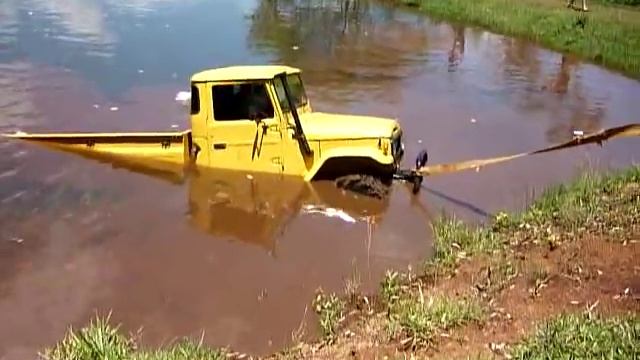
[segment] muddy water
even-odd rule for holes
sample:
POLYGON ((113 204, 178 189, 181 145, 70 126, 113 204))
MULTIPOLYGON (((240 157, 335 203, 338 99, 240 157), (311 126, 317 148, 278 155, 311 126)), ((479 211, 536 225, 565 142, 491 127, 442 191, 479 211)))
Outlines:
MULTIPOLYGON (((181 336, 202 336, 208 343, 258 354, 270 352, 288 342, 298 329, 314 334, 310 302, 317 287, 342 292, 347 279, 356 279, 365 291, 374 289, 386 268, 405 268, 430 255, 432 235, 427 221, 443 211, 471 221, 482 221, 497 211, 522 209, 543 187, 567 180, 586 168, 608 169, 629 165, 640 157, 640 141, 623 138, 600 148, 593 146, 524 159, 480 171, 430 178, 417 199, 399 185, 386 202, 367 200, 338 192, 329 184, 308 184, 257 177, 251 183, 243 174, 207 173, 189 179, 152 177, 23 144, 0 142, 0 359, 25 359, 61 338, 69 325, 82 326, 96 313, 108 313, 128 331, 142 330, 142 342, 149 345, 165 344, 181 336), (329 217, 306 210, 317 205, 343 209, 342 217, 329 217)), ((463 26, 440 22, 366 1, 239 1, 3 0, 0 9, 0 130, 168 130, 188 127, 186 111, 172 100, 177 91, 186 89, 189 75, 200 69, 230 64, 286 63, 303 68, 312 105, 318 110, 396 116, 405 128, 408 164, 421 147, 429 149, 432 163, 522 151, 569 139, 574 129, 587 131, 639 120, 640 82, 518 40, 463 26)))

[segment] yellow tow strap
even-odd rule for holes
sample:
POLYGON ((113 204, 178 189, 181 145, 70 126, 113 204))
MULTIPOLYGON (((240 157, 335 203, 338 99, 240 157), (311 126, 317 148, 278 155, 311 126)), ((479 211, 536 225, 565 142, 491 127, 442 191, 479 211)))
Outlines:
POLYGON ((451 163, 439 164, 422 167, 417 171, 425 175, 436 175, 462 171, 472 169, 474 169, 515 159, 522 157, 575 147, 592 143, 596 143, 600 145, 605 141, 614 138, 625 137, 640 136, 640 124, 631 124, 607 129, 590 134, 577 137, 570 141, 538 150, 511 155, 482 159, 471 160, 451 163))

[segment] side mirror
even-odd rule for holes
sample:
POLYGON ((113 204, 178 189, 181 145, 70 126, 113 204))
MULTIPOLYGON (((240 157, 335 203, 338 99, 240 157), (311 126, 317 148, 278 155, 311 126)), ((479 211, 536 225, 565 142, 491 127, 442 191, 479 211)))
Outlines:
POLYGON ((261 111, 256 111, 258 112, 251 112, 249 116, 251 120, 252 120, 258 124, 262 123, 264 119, 268 118, 266 113, 261 111))

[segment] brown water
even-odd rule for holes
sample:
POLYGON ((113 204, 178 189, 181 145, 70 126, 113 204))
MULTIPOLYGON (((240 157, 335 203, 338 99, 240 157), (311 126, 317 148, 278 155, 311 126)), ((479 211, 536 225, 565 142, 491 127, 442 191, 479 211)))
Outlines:
MULTIPOLYGON (((482 221, 497 210, 520 210, 544 187, 570 179, 585 168, 609 169, 629 165, 640 158, 640 141, 623 138, 599 147, 592 146, 529 158, 472 172, 429 178, 422 193, 414 200, 402 185, 395 187, 389 201, 379 202, 340 193, 329 184, 284 183, 258 178, 251 184, 243 174, 214 173, 174 183, 20 143, 0 143, 0 360, 34 358, 35 352, 60 340, 69 325, 82 326, 95 314, 113 311, 112 319, 131 332, 143 326, 142 341, 149 345, 163 344, 183 336, 202 336, 210 344, 258 354, 277 350, 306 321, 308 334, 314 333, 310 303, 316 288, 342 292, 346 279, 356 276, 365 291, 374 290, 386 268, 403 269, 430 255, 432 240, 428 220, 443 211, 471 221, 482 221), (306 205, 323 205, 342 209, 352 218, 338 219, 304 211, 306 205)), ((526 42, 459 25, 454 25, 364 1, 138 0, 3 0, 0 7, 0 131, 29 130, 167 130, 188 127, 187 114, 173 99, 176 92, 188 88, 188 75, 200 69, 230 64, 286 63, 303 68, 312 105, 318 110, 399 117, 405 130, 408 164, 422 147, 428 148, 434 163, 523 151, 570 139, 573 130, 592 130, 640 120, 640 82, 536 47, 526 42)))

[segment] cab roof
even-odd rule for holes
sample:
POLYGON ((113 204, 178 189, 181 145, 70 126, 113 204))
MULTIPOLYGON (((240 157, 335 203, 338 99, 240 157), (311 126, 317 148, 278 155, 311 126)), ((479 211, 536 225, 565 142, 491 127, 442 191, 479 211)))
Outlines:
POLYGON ((299 73, 299 69, 287 66, 277 65, 251 65, 247 66, 231 66, 205 70, 194 74, 191 78, 191 82, 209 82, 226 81, 249 80, 261 80, 272 79, 277 75, 284 72, 288 74, 299 73))

